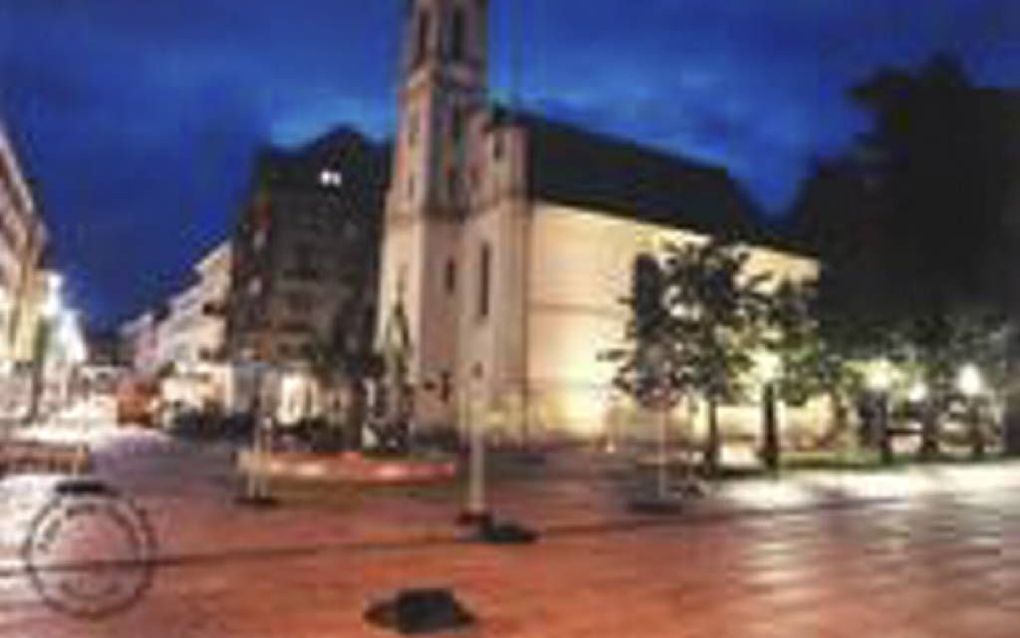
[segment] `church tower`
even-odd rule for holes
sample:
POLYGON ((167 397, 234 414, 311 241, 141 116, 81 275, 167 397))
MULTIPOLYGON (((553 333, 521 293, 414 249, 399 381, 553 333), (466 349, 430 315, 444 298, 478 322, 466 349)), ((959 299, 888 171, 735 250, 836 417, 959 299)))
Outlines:
POLYGON ((407 0, 404 21, 404 49, 399 106, 398 136, 395 141, 392 180, 387 199, 379 311, 379 335, 391 334, 393 317, 403 315, 409 342, 408 381, 414 388, 415 422, 427 424, 453 423, 457 408, 454 387, 457 371, 458 319, 460 315, 462 269, 459 251, 464 221, 468 213, 468 160, 472 150, 473 123, 486 102, 488 0, 407 0))

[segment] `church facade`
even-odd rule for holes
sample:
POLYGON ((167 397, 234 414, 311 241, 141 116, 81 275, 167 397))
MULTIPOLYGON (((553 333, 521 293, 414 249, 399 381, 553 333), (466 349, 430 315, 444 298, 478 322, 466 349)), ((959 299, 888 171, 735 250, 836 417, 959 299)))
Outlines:
POLYGON ((598 356, 622 341, 628 315, 621 301, 629 292, 635 257, 665 245, 723 236, 739 241, 750 253, 749 271, 772 273, 774 280, 814 278, 819 265, 767 238, 754 222, 749 201, 725 171, 534 115, 493 106, 487 98, 488 0, 415 0, 408 2, 402 88, 390 191, 387 198, 380 281, 379 332, 384 335, 394 316, 403 315, 409 344, 408 380, 413 390, 414 423, 419 426, 459 425, 479 420, 510 435, 553 431, 588 437, 603 434, 614 416, 613 369, 598 356))

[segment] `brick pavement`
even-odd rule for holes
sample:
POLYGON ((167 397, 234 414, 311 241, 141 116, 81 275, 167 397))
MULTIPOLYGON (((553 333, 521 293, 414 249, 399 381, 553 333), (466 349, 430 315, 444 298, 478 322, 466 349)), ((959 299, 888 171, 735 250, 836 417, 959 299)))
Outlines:
POLYGON ((453 494, 418 501, 399 496, 359 499, 350 506, 292 502, 271 513, 240 510, 230 503, 231 487, 219 458, 184 450, 161 450, 158 441, 134 441, 131 454, 119 465, 112 456, 106 470, 132 486, 153 514, 166 554, 184 558, 161 567, 150 595, 129 612, 97 624, 60 617, 42 605, 17 578, 0 579, 0 636, 36 638, 170 636, 310 637, 391 635, 364 625, 360 616, 368 602, 403 586, 451 586, 482 621, 477 629, 462 635, 548 638, 601 637, 854 637, 867 636, 1016 638, 1020 629, 1020 472, 1015 465, 921 470, 894 475, 800 475, 791 481, 733 483, 686 515, 646 525, 622 515, 620 494, 600 476, 573 473, 542 490, 532 481, 499 486, 495 496, 504 511, 554 528, 537 546, 512 548, 414 541, 425 536, 452 537, 449 521, 458 506, 453 494))

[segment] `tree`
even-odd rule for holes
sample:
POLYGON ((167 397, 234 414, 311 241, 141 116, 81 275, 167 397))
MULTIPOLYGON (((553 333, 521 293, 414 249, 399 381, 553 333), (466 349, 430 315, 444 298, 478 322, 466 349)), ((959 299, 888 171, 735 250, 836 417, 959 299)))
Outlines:
POLYGON ((45 387, 46 362, 52 339, 53 328, 51 319, 40 316, 33 339, 32 357, 30 374, 29 405, 25 417, 25 425, 32 425, 40 416, 42 399, 45 387))
POLYGON ((659 445, 660 459, 658 489, 660 500, 667 497, 667 423, 670 411, 686 390, 675 370, 675 336, 671 329, 663 270, 658 258, 649 254, 641 254, 636 258, 633 269, 631 295, 622 301, 629 306, 631 315, 626 328, 627 345, 604 354, 606 359, 618 363, 614 381, 615 385, 647 410, 661 410, 659 445))
POLYGON ((764 308, 763 286, 767 276, 750 276, 743 270, 749 255, 730 244, 718 241, 667 245, 661 259, 649 256, 641 256, 635 265, 634 294, 626 301, 631 311, 626 345, 610 356, 618 363, 617 386, 644 404, 665 394, 704 399, 707 407, 708 429, 704 447, 704 464, 709 474, 718 472, 721 440, 717 408, 721 403, 735 399, 741 394, 742 381, 753 365, 752 352, 759 339, 759 328, 764 308))
POLYGON ((351 295, 343 302, 335 317, 331 329, 326 338, 311 342, 305 353, 313 372, 325 392, 328 419, 334 423, 338 416, 335 412, 336 405, 341 402, 345 407, 342 419, 345 443, 347 447, 360 448, 362 444, 361 432, 368 416, 367 382, 381 374, 382 366, 381 358, 373 349, 373 331, 374 309, 360 298, 351 295))
MULTIPOLYGON (((830 430, 823 438, 823 443, 835 440, 849 429, 850 404, 863 385, 859 362, 877 342, 861 325, 851 325, 837 316, 826 317, 820 304, 818 281, 781 283, 768 297, 768 308, 764 331, 763 346, 776 357, 777 376, 774 382, 777 394, 788 404, 801 405, 814 397, 827 396, 832 413, 830 430)), ((762 456, 775 458, 778 465, 779 450, 765 450, 762 456)), ((778 440, 773 433, 765 432, 765 442, 778 440)))
MULTIPOLYGON (((873 124, 842 157, 823 163, 803 188, 792 218, 801 235, 811 240, 827 267, 822 281, 823 304, 841 312, 849 321, 882 324, 884 332, 903 334, 933 386, 945 384, 945 374, 937 371, 950 348, 955 318, 989 311, 1015 318, 1020 311, 1020 279, 1015 255, 1020 246, 1020 227, 1013 212, 1020 202, 1015 176, 1020 168, 1020 97, 1014 92, 975 87, 958 62, 940 54, 916 70, 882 69, 853 86, 848 95, 872 116, 873 124)), ((1020 453, 1020 383, 1006 385, 1008 447, 1020 453)), ((931 454, 941 399, 933 396, 924 421, 926 454, 931 454)), ((1009 365, 1020 367, 1020 342, 1009 342, 1009 365)))
MULTIPOLYGON (((999 313, 974 310, 957 310, 917 318, 907 322, 900 328, 901 359, 912 372, 917 385, 925 390, 919 396, 921 407, 921 443, 918 456, 925 461, 936 458, 940 452, 941 422, 954 400, 961 398, 958 383, 960 372, 966 366, 972 365, 979 369, 991 387, 1002 387, 1008 377, 1007 366, 1007 345, 1012 336, 1012 327, 999 313)), ((976 441, 980 433, 976 431, 970 435, 976 441)), ((971 428, 979 428, 978 424, 972 421, 971 428)))

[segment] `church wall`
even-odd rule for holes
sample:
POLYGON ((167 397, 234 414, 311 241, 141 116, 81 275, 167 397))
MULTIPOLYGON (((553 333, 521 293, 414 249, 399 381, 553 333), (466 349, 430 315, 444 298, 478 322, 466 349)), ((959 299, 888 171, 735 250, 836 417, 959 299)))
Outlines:
MULTIPOLYGON (((524 339, 525 235, 529 217, 529 204, 521 196, 522 138, 515 131, 502 131, 500 159, 494 159, 490 154, 492 140, 487 138, 481 147, 486 156, 478 160, 487 168, 475 202, 475 211, 465 220, 460 261, 466 274, 462 283, 463 304, 461 309, 459 391, 463 410, 484 411, 489 424, 506 416, 507 426, 517 419, 507 416, 508 412, 518 413, 524 382, 524 339), (483 245, 489 246, 491 261, 489 279, 489 312, 483 317, 480 312, 482 281, 481 255, 483 245)), ((462 415, 461 424, 466 424, 468 415, 462 415)))
MULTIPOLYGON (((527 351, 531 413, 537 427, 587 437, 605 434, 610 421, 610 406, 617 402, 612 417, 618 430, 620 420, 648 421, 637 411, 620 408, 611 385, 613 365, 600 360, 600 354, 621 344, 629 312, 620 301, 629 294, 634 257, 642 252, 657 251, 666 243, 702 242, 707 238, 699 234, 546 203, 535 203, 531 227, 530 286, 527 316, 529 341, 527 351)), ((770 271, 778 279, 798 280, 817 277, 818 267, 815 261, 768 249, 750 248, 749 271, 753 274, 770 271)), ((721 417, 725 429, 735 436, 753 437, 759 429, 759 410, 753 405, 724 407, 721 417)), ((677 415, 696 429, 702 427, 703 417, 686 409, 677 415)), ((817 421, 814 411, 809 418, 789 408, 789 422, 817 421)), ((641 431, 640 423, 629 430, 641 431)))

